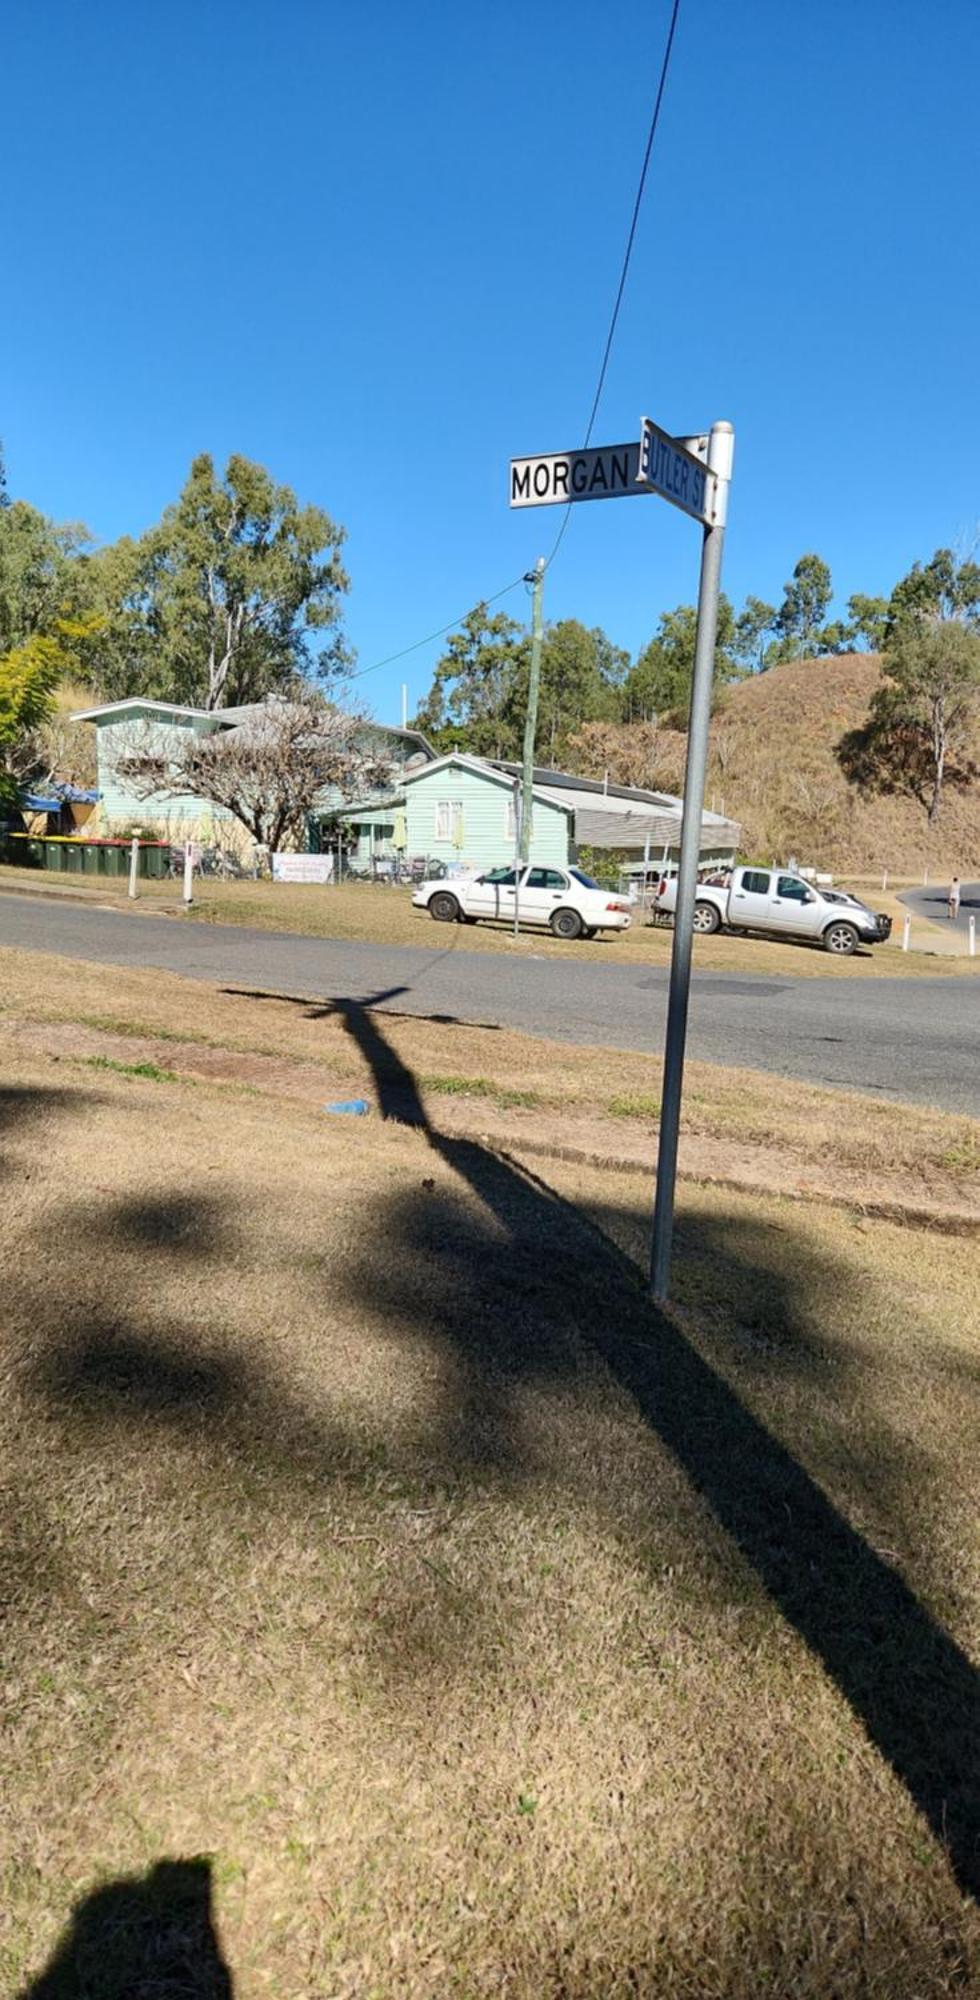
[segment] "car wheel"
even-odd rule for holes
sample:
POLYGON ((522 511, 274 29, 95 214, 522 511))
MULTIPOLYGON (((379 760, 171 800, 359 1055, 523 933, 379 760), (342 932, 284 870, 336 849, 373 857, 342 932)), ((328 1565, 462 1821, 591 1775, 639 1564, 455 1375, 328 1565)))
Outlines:
POLYGON ((858 943, 858 934, 851 924, 843 922, 833 922, 825 932, 823 941, 826 950, 834 955, 847 956, 854 954, 858 943))
POLYGON ((458 921, 461 915, 460 906, 455 896, 447 892, 439 891, 431 897, 428 907, 430 914, 435 920, 443 922, 451 922, 458 921))
POLYGON ((714 904, 699 900, 695 905, 693 921, 693 930, 700 934, 714 934, 720 927, 720 915, 714 904))
POLYGON ((556 910, 550 920, 550 928, 556 937, 567 940, 574 940, 580 937, 584 929, 582 920, 577 911, 568 907, 556 910))

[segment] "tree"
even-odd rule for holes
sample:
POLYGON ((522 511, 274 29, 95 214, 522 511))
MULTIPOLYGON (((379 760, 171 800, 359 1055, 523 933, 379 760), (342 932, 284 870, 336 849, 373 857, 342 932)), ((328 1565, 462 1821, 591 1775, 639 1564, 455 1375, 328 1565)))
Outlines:
POLYGON ((16 806, 22 785, 32 774, 33 762, 32 741, 54 711, 56 689, 65 667, 65 652, 55 639, 36 634, 0 656, 0 805, 8 808, 16 806))
POLYGON ((980 565, 969 559, 959 561, 949 548, 940 548, 926 565, 915 563, 907 575, 895 586, 888 604, 884 642, 889 645, 900 629, 916 619, 933 617, 945 621, 961 620, 972 628, 980 624, 980 565))
POLYGON ((76 614, 83 608, 86 596, 78 555, 88 542, 87 530, 76 524, 56 525, 27 503, 17 500, 0 509, 0 653, 19 647, 34 635, 57 636, 59 621, 76 614))
MULTIPOLYGON (((542 648, 536 755, 539 763, 559 764, 566 755, 571 734, 585 722, 616 717, 619 704, 619 690, 629 666, 629 655, 613 645, 601 628, 586 629, 578 620, 564 619, 546 626, 542 648)), ((528 690, 529 649, 524 651, 504 710, 517 740, 522 740, 528 690)))
POLYGON ((506 613, 489 614, 485 604, 478 604, 464 619, 460 630, 450 636, 445 652, 436 664, 431 689, 414 718, 414 726, 423 731, 441 753, 460 748, 473 754, 498 758, 519 756, 524 718, 516 695, 522 680, 526 688, 530 649, 527 634, 506 613))
POLYGON ((390 765, 363 744, 363 719, 332 706, 312 690, 297 701, 272 697, 235 727, 216 727, 207 733, 169 732, 180 739, 171 746, 152 725, 136 726, 117 757, 117 770, 130 791, 144 802, 187 794, 230 811, 258 843, 276 852, 287 838, 303 839, 307 817, 322 792, 335 787, 348 796, 388 781, 390 765))
POLYGON ((5 454, 2 440, 0 440, 0 511, 8 509, 11 503, 8 488, 6 470, 5 454))
POLYGON ((927 564, 917 563, 893 589, 884 620, 883 663, 886 678, 873 697, 866 725, 843 738, 837 754, 849 778, 878 790, 907 790, 924 804, 931 824, 940 816, 945 785, 954 773, 960 780, 971 774, 968 744, 969 724, 980 703, 980 567, 970 559, 959 560, 949 549, 939 549, 927 564))
POLYGON ((271 692, 293 694, 310 668, 326 680, 343 669, 349 658, 341 630, 341 597, 350 585, 339 555, 345 534, 320 507, 300 506, 291 488, 276 484, 265 469, 236 454, 219 480, 209 454, 198 455, 178 501, 167 508, 159 525, 135 543, 127 539, 90 560, 90 583, 109 620, 99 659, 100 686, 109 697, 140 693, 210 709, 253 702, 271 692), (324 642, 314 656, 310 649, 315 640, 324 642))
MULTIPOLYGON (((687 728, 695 650, 697 613, 693 605, 681 605, 661 616, 657 633, 639 657, 623 685, 622 708, 624 720, 661 721, 682 728, 687 728)), ((730 600, 722 593, 719 602, 714 671, 715 686, 737 678, 740 670, 734 653, 735 619, 730 600)))
POLYGON ((764 665, 765 643, 776 624, 776 607, 750 594, 736 619, 732 649, 734 657, 750 671, 760 671, 764 665))
POLYGON ((888 602, 885 598, 856 593, 846 601, 852 642, 856 640, 862 643, 867 651, 880 652, 885 640, 888 616, 888 602))
POLYGON ((831 573, 827 564, 814 552, 802 555, 794 568, 791 579, 784 585, 784 597, 775 619, 777 642, 767 658, 767 665, 778 659, 808 657, 825 649, 820 644, 821 630, 832 595, 831 573))

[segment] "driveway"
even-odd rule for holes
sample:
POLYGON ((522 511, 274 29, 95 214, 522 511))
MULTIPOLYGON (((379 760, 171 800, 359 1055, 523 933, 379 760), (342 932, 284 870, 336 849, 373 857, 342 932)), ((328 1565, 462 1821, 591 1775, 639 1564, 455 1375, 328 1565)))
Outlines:
MULTIPOLYGON (((193 924, 0 894, 0 943, 108 964, 164 968, 185 976, 245 989, 275 989, 325 998, 355 998, 391 1011, 506 1027, 557 1040, 661 1053, 666 1019, 667 969, 532 957, 512 958, 466 951, 455 928, 440 948, 395 947, 193 924)), ((980 983, 967 978, 847 980, 731 975, 698 970, 693 984, 689 1051, 694 1057, 980 1116, 980 1063, 977 1059, 980 983)))

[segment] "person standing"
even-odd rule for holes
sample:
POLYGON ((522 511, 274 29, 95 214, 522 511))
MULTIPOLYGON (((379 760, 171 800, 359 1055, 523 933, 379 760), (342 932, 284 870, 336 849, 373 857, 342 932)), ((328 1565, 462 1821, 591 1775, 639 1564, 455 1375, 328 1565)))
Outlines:
POLYGON ((950 920, 955 923, 958 917, 960 905, 961 893, 959 877, 954 877, 950 886, 948 898, 948 911, 950 920))

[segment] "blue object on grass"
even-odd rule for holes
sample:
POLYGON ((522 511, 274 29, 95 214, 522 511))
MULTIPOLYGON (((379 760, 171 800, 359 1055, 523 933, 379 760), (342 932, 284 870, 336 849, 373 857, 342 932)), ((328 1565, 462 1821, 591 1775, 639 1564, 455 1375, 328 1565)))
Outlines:
POLYGON ((323 1108, 329 1113, 335 1114, 366 1115, 370 1109, 369 1101, 364 1099, 351 1099, 353 1100, 339 1101, 326 1104, 323 1108))

